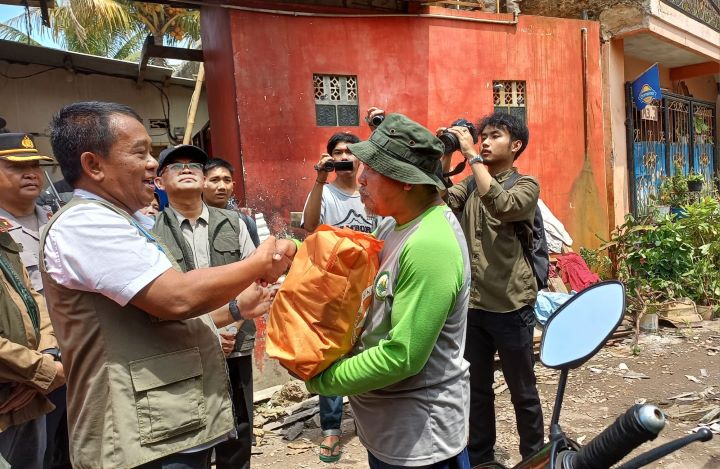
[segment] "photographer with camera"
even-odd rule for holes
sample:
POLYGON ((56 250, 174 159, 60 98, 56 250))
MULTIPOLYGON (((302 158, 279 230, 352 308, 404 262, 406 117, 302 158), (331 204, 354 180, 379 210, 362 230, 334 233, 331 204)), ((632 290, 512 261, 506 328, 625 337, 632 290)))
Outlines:
MULTIPOLYGON (((348 144, 358 143, 360 138, 350 133, 336 133, 327 141, 327 153, 323 153, 320 160, 314 167, 317 173, 316 182, 307 199, 303 212, 302 227, 311 232, 321 224, 326 224, 338 227, 345 227, 370 234, 377 226, 377 218, 368 215, 360 198, 357 176, 359 162, 348 148, 348 144), (335 177, 331 184, 327 182, 329 173, 335 171, 335 177)), ((340 443, 343 400, 342 396, 320 396, 320 419, 324 439, 320 446, 319 460, 330 463, 335 462, 341 457, 340 443)))
POLYGON ((306 201, 301 226, 307 231, 312 232, 321 224, 326 224, 338 227, 348 227, 354 230, 368 233, 372 232, 377 225, 375 218, 367 215, 358 191, 357 175, 359 162, 356 158, 348 149, 348 144, 358 143, 360 138, 350 133, 335 133, 327 142, 327 153, 323 153, 320 160, 314 167, 317 174, 315 184, 306 201), (335 179, 328 184, 328 177, 331 172, 335 172, 335 179))
POLYGON ((543 445, 543 420, 534 371, 533 334, 535 320, 533 310, 539 286, 523 244, 529 242, 523 233, 532 235, 540 189, 536 178, 519 174, 513 163, 527 147, 529 132, 526 125, 515 117, 505 113, 496 112, 483 118, 477 127, 480 135, 480 153, 474 147, 473 127, 463 124, 437 130, 446 147, 442 170, 449 171, 451 153, 460 150, 473 174, 447 190, 447 203, 459 216, 471 254, 472 272, 465 357, 470 363, 470 435, 468 447, 472 466, 494 461, 494 445, 496 440, 493 381, 494 354, 498 352, 504 377, 510 391, 520 437, 520 452, 525 458, 543 445))

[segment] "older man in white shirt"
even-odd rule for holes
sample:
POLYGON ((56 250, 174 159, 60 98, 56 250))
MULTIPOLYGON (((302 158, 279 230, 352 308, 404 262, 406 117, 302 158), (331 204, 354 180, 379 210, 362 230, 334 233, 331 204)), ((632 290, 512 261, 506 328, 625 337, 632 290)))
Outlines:
POLYGON ((150 154, 151 140, 139 116, 129 107, 114 103, 86 102, 65 106, 53 119, 51 142, 65 178, 75 189, 75 198, 53 217, 41 242, 41 267, 48 305, 68 375, 68 422, 72 436, 71 461, 78 469, 94 467, 206 468, 210 447, 233 431, 233 419, 228 392, 224 358, 208 311, 224 317, 225 324, 244 317, 229 310, 228 303, 255 281, 273 281, 286 269, 295 251, 294 243, 269 237, 249 258, 227 265, 183 273, 175 269, 166 249, 143 226, 136 214, 153 196, 156 161, 150 154))

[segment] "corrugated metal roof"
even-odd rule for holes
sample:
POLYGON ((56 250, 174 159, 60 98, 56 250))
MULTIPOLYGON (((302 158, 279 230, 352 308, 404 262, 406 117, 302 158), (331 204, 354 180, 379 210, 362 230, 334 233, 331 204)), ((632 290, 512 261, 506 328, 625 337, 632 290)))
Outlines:
MULTIPOLYGON (((135 80, 138 74, 138 63, 131 62, 44 47, 33 46, 17 42, 5 40, 0 40, 0 60, 14 63, 40 65, 56 68, 62 68, 74 71, 78 73, 99 74, 135 80)), ((190 87, 195 87, 195 80, 184 78, 172 77, 173 70, 169 68, 148 65, 144 75, 144 80, 190 87)))

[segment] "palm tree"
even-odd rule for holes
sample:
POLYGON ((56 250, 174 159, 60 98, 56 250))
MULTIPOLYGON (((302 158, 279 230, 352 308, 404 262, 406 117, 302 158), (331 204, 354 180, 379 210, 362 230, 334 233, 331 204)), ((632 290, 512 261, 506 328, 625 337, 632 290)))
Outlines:
POLYGON ((58 0, 54 9, 50 10, 50 28, 43 27, 39 8, 29 8, 26 13, 10 19, 4 24, 0 23, 0 39, 7 39, 39 45, 33 38, 33 32, 37 31, 36 37, 50 37, 67 50, 127 60, 138 59, 145 37, 149 34, 169 45, 179 45, 190 46, 198 41, 200 37, 198 11, 170 7, 166 5, 141 3, 127 0, 58 0))

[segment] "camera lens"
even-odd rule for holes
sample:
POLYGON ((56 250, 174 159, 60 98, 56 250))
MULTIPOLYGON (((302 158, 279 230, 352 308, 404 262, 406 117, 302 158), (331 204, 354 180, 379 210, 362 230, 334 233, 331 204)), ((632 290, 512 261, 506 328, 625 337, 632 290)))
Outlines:
POLYGON ((327 161, 322 165, 321 170, 327 172, 331 172, 333 171, 335 166, 333 161, 327 161))
POLYGON ((385 116, 381 114, 373 117, 370 122, 371 122, 371 125, 376 127, 380 125, 384 120, 385 116))
POLYGON ((452 153, 460 149, 460 145, 459 141, 456 136, 451 133, 447 131, 443 131, 438 138, 443 142, 445 150, 444 149, 445 154, 452 153))

